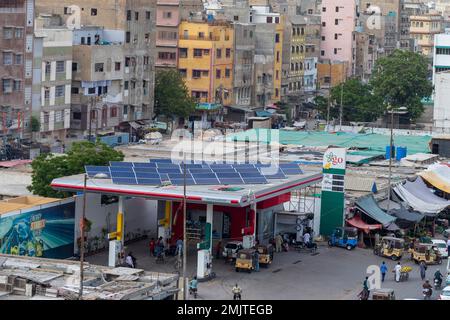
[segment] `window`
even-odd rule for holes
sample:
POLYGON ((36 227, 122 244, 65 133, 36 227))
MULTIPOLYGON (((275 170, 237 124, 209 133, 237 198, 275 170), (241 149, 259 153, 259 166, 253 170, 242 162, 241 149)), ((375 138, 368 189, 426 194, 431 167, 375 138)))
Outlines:
POLYGON ((131 10, 127 10, 127 21, 131 21, 132 20, 131 17, 131 10))
POLYGON ((75 72, 78 70, 78 63, 76 62, 72 62, 72 71, 75 72))
POLYGON ((335 12, 339 12, 339 7, 337 6, 336 5, 335 12))
POLYGON ((125 81, 124 84, 124 90, 128 90, 129 88, 129 81, 125 81))
POLYGON ((135 12, 135 20, 138 21, 139 19, 139 12, 135 12))
POLYGON ((231 69, 226 68, 225 71, 225 76, 226 78, 230 78, 231 74, 231 69))
POLYGON ((210 52, 210 50, 208 49, 204 49, 203 51, 203 55, 209 56, 210 52))
POLYGON ((234 16, 233 19, 235 21, 239 21, 239 16, 234 16))
POLYGON ((188 49, 186 48, 180 48, 179 51, 179 57, 182 58, 187 58, 188 49))
POLYGON ((220 69, 216 69, 216 79, 220 79, 221 77, 221 70, 220 69))
POLYGON ((21 89, 21 81, 19 80, 14 80, 13 89, 15 91, 20 91, 21 89))
POLYGON ((253 31, 250 31, 249 33, 249 37, 252 38, 253 38, 253 31))
POLYGON ((325 41, 326 37, 324 36, 322 36, 322 41, 325 41))
POLYGON ((73 119, 76 120, 81 120, 82 118, 82 113, 80 112, 73 112, 73 119))
POLYGON ((336 48, 334 48, 334 54, 337 54, 338 49, 336 48))
POLYGON ((121 62, 115 62, 115 71, 120 71, 121 69, 121 62))
POLYGON ((127 31, 126 34, 126 43, 130 43, 131 41, 131 33, 127 31))
POLYGON ((150 20, 151 18, 151 12, 150 11, 146 11, 146 20, 150 20))
POLYGON ((23 36, 23 28, 16 28, 15 31, 15 38, 17 39, 21 39, 23 36))
POLYGON ((6 39, 12 39, 13 37, 13 29, 8 27, 4 27, 3 30, 3 38, 6 39))
POLYGON ((95 63, 95 72, 103 72, 104 70, 104 63, 95 63))
POLYGON ((226 48, 226 58, 230 58, 231 54, 231 49, 230 48, 226 48))
POLYGON ((336 32, 334 36, 335 40, 339 39, 338 38, 338 34, 336 32))
POLYGON ((209 75, 209 71, 207 70, 202 70, 202 76, 204 77, 208 77, 209 75))
POLYGON ((276 70, 276 80, 279 80, 279 70, 276 70))
POLYGON ((325 27, 326 27, 326 22, 322 22, 322 26, 325 27))
POLYGON ((221 58, 222 56, 222 50, 220 49, 216 49, 216 58, 221 58))
POLYGON ((97 16, 97 9, 95 8, 91 8, 91 16, 97 16))
POLYGON ((294 27, 292 30, 292 35, 295 36, 296 34, 296 30, 294 27))
POLYGON ((148 59, 151 57, 147 56, 144 56, 143 59, 143 65, 148 65, 150 60, 148 59))
POLYGON ((326 7, 322 7, 322 12, 326 12, 326 7))
POLYGON ((90 119, 96 119, 97 111, 98 110, 91 110, 90 113, 90 119))
POLYGON ((271 17, 267 17, 266 20, 267 23, 272 23, 273 22, 273 18, 271 17))
POLYGON ((49 75, 51 71, 51 64, 50 62, 46 62, 45 69, 46 76, 47 75, 49 75))
POLYGON ((324 83, 330 84, 329 83, 331 82, 331 78, 329 76, 325 76, 327 77, 324 77, 324 83))
POLYGON ((50 97, 50 92, 49 88, 45 88, 44 91, 44 99, 48 100, 50 97))
POLYGON ((276 61, 279 62, 280 62, 280 53, 281 52, 277 51, 276 56, 276 61))
POLYGON ((195 79, 201 78, 201 70, 192 70, 192 77, 195 79))
POLYGON ((6 65, 11 65, 13 62, 13 56, 12 52, 3 52, 3 64, 6 65))
POLYGON ((116 107, 111 107, 110 112, 110 117, 113 118, 114 118, 118 116, 118 108, 116 107))
POLYGON ((278 32, 275 36, 275 42, 278 43, 280 42, 280 35, 278 32))
POLYGON ((203 49, 194 49, 193 52, 194 57, 198 57, 196 58, 202 57, 203 51, 203 49))
POLYGON ((163 18, 166 19, 170 19, 172 16, 172 12, 168 11, 164 12, 163 13, 163 18))
POLYGON ((72 87, 71 90, 71 94, 79 94, 79 88, 77 87, 72 87))
POLYGON ((338 25, 339 23, 339 19, 335 19, 335 25, 338 25))
POLYGON ((186 78, 187 74, 187 70, 185 69, 179 69, 179 72, 182 78, 186 78))
POLYGON ((321 56, 325 56, 325 51, 323 50, 321 50, 321 56))
POLYGON ((136 87, 136 81, 133 81, 132 79, 131 84, 131 89, 135 89, 136 87))
POLYGON ((128 114, 128 105, 124 105, 123 110, 123 114, 126 115, 128 114))
POLYGON ((66 15, 71 14, 71 13, 68 7, 64 7, 64 15, 66 15))
POLYGON ((279 17, 275 17, 275 23, 278 24, 279 24, 279 17))
POLYGON ((55 91, 55 97, 64 97, 65 93, 65 86, 63 85, 58 85, 60 86, 56 86, 55 91))
POLYGON ((56 71, 57 73, 61 73, 65 72, 65 61, 56 61, 56 71))

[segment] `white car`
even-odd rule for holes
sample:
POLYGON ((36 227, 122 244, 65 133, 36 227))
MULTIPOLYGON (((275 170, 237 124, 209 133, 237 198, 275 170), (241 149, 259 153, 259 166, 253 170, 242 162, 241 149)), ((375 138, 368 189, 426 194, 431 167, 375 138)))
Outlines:
POLYGON ((224 258, 230 257, 234 259, 237 257, 237 252, 242 249, 243 249, 243 243, 239 241, 231 241, 233 242, 228 242, 225 246, 223 252, 223 257, 226 257, 224 258))
POLYGON ((431 240, 434 245, 436 245, 443 259, 444 258, 448 258, 448 249, 446 241, 438 239, 433 239, 431 240))
POLYGON ((442 290, 438 299, 441 300, 449 300, 450 302, 450 286, 448 286, 446 287, 442 290))

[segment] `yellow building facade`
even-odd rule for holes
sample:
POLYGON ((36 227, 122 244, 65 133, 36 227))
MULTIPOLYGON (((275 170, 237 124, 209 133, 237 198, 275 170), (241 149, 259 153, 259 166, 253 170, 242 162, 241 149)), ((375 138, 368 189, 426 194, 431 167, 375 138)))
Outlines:
POLYGON ((274 68, 274 81, 273 79, 274 88, 273 101, 276 102, 280 101, 281 96, 282 74, 282 57, 283 43, 284 21, 284 17, 280 15, 280 23, 276 25, 275 51, 274 68))
POLYGON ((226 22, 204 22, 182 21, 179 27, 179 41, 178 46, 179 50, 178 67, 179 72, 182 74, 191 95, 201 103, 219 103, 223 105, 232 105, 233 79, 234 31, 232 25, 226 22))

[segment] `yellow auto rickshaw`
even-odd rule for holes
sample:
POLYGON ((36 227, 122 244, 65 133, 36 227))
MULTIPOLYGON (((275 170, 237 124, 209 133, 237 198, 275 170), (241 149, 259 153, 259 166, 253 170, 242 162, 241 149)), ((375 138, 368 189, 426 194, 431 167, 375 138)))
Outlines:
POLYGON ((411 259, 415 261, 418 265, 420 262, 424 262, 427 264, 442 264, 442 258, 437 246, 433 244, 423 243, 415 244, 413 248, 409 249, 411 255, 411 259))
POLYGON ((395 296, 394 291, 393 289, 383 288, 379 289, 377 289, 373 290, 372 297, 373 300, 395 300, 395 296))
POLYGON ((388 237, 383 237, 380 242, 376 244, 374 250, 374 254, 380 256, 390 258, 395 261, 401 259, 404 252, 404 248, 405 242, 402 238, 388 237))
POLYGON ((238 272, 241 270, 247 270, 248 273, 252 273, 250 272, 255 269, 255 264, 256 250, 254 249, 243 249, 238 252, 235 264, 236 272, 238 272))
POLYGON ((258 245, 257 248, 259 255, 259 264, 263 266, 267 267, 272 263, 273 259, 273 251, 274 253, 273 246, 270 244, 266 245, 258 245))

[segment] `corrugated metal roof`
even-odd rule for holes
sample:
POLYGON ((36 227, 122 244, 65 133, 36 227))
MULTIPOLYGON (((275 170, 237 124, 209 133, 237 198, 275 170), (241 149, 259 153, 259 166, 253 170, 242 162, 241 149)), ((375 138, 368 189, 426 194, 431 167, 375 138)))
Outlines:
POLYGON ((375 182, 375 178, 364 178, 356 176, 347 175, 345 179, 345 190, 359 191, 363 191, 372 192, 374 187, 375 182))

